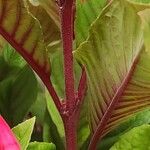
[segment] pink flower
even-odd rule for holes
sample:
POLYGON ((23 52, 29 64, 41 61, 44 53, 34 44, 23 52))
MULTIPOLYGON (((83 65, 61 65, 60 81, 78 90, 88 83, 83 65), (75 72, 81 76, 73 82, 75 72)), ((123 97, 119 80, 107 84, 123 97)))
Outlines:
POLYGON ((17 140, 13 134, 13 133, 10 128, 1 115, 0 116, 0 150, 20 150, 20 146, 17 140))

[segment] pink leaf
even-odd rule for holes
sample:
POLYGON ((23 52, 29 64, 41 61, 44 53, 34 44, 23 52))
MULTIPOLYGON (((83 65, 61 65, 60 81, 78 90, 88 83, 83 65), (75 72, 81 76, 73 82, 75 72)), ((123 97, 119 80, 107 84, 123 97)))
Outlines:
POLYGON ((0 116, 0 150, 20 150, 20 146, 17 140, 13 134, 13 133, 10 128, 6 122, 3 118, 4 117, 0 116))

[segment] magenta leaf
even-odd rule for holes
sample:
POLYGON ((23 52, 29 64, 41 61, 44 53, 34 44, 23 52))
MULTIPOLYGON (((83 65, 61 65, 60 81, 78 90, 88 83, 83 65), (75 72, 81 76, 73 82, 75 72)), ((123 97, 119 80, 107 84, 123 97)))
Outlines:
POLYGON ((18 142, 10 128, 3 118, 4 117, 0 116, 0 150, 20 150, 20 146, 18 142))

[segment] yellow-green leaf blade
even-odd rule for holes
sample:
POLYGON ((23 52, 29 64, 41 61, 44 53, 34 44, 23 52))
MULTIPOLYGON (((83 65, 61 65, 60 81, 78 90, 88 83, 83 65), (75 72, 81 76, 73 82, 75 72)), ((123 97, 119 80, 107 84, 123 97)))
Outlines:
POLYGON ((0 34, 18 51, 29 63, 34 69, 37 72, 42 72, 48 75, 50 71, 49 62, 47 57, 46 50, 44 43, 43 37, 38 21, 31 16, 28 12, 24 5, 24 2, 21 0, 15 0, 11 1, 5 0, 0 0, 0 34))
POLYGON ((40 23, 43 33, 45 43, 47 44, 45 45, 49 45, 52 42, 59 40, 60 40, 60 30, 54 21, 48 14, 44 8, 41 7, 43 6, 37 5, 39 6, 35 6, 30 3, 27 0, 27 4, 29 11, 30 12, 31 12, 34 17, 37 18, 40 23))
MULTIPOLYGON (((99 138, 101 138, 112 129, 122 121, 130 115, 150 105, 150 72, 147 70, 150 70, 150 57, 148 54, 149 52, 144 49, 143 44, 143 32, 140 17, 137 15, 139 6, 137 7, 127 1, 123 0, 114 0, 107 6, 100 16, 95 22, 92 26, 90 32, 88 40, 83 43, 77 50, 75 53, 75 55, 78 60, 82 65, 86 66, 88 79, 88 89, 87 98, 85 99, 89 104, 89 116, 93 135, 90 149, 97 143, 99 138)), ((144 8, 143 6, 141 10, 144 8)))
POLYGON ((124 147, 127 150, 135 150, 133 149, 140 150, 148 150, 150 147, 150 141, 149 143, 150 137, 150 125, 143 125, 132 129, 128 132, 126 133, 122 136, 120 138, 118 142, 114 144, 115 145, 111 147, 110 150, 124 150, 124 147))
POLYGON ((41 6, 46 10, 49 15, 55 22, 58 27, 60 27, 60 23, 59 12, 58 5, 57 7, 56 1, 52 0, 29 0, 33 5, 38 6, 40 5, 41 6))
POLYGON ((12 130, 13 132, 16 136, 21 146, 21 148, 22 150, 26 150, 30 141, 34 126, 35 122, 35 117, 34 117, 30 119, 29 119, 22 123, 21 123, 13 128, 12 130))
POLYGON ((27 148, 27 150, 56 150, 56 148, 54 144, 53 143, 39 142, 31 142, 27 148))

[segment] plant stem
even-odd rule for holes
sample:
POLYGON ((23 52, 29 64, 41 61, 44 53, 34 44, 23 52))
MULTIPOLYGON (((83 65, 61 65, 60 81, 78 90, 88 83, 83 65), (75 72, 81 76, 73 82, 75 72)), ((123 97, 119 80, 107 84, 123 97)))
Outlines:
POLYGON ((66 138, 66 149, 69 150, 76 150, 77 148, 77 131, 76 133, 77 125, 77 118, 76 116, 77 114, 75 110, 77 106, 76 105, 76 98, 74 84, 74 76, 73 57, 73 52, 72 54, 73 48, 73 5, 73 0, 63 0, 65 1, 60 0, 59 2, 60 8, 61 26, 62 35, 63 47, 64 63, 64 67, 65 85, 66 101, 66 106, 64 111, 64 115, 62 117, 64 123, 66 138))
POLYGON ((61 114, 64 123, 66 138, 66 149, 69 150, 77 150, 77 125, 80 111, 80 107, 82 103, 81 99, 82 100, 86 90, 86 76, 85 69, 82 70, 82 73, 80 81, 78 90, 78 94, 76 94, 74 86, 74 78, 73 55, 72 50, 73 52, 73 48, 74 22, 74 0, 61 0, 57 3, 59 3, 60 10, 61 24, 62 37, 63 45, 64 65, 65 86, 65 90, 66 96, 64 108, 64 113, 61 114))
POLYGON ((66 136, 66 150, 77 150, 77 130, 76 132, 77 126, 77 122, 78 122, 75 116, 74 115, 72 116, 67 117, 69 118, 64 119, 65 134, 66 136))
POLYGON ((42 79, 42 76, 41 78, 43 82, 47 88, 55 104, 55 105, 60 113, 63 111, 62 108, 62 103, 61 105, 60 100, 51 82, 50 78, 46 79, 42 79))
POLYGON ((76 104, 75 99, 74 79, 74 75, 73 58, 73 53, 72 55, 73 47, 73 0, 68 0, 61 2, 62 6, 60 6, 60 8, 61 24, 62 34, 63 46, 64 64, 64 72, 65 80, 65 84, 66 102, 67 100, 66 105, 67 109, 69 112, 73 112, 76 104))

